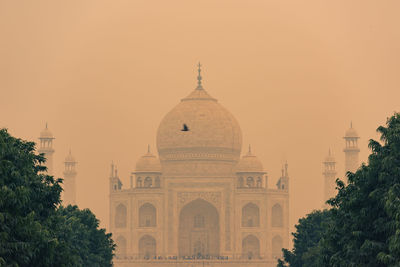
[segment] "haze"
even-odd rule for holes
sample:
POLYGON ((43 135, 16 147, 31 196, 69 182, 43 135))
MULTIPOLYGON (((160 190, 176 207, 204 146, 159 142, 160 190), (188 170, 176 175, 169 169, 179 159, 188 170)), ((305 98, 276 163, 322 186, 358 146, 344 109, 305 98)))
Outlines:
POLYGON ((399 110, 400 89, 400 30, 400 1, 221 1, 0 1, 0 127, 6 127, 13 136, 36 141, 46 122, 56 138, 55 143, 54 165, 56 176, 62 176, 64 158, 70 148, 78 161, 77 202, 81 208, 90 208, 107 228, 109 222, 108 205, 110 164, 113 159, 125 187, 129 185, 129 176, 138 158, 146 152, 148 143, 155 152, 155 137, 158 126, 163 116, 196 87, 196 63, 202 61, 203 87, 237 118, 243 133, 243 153, 251 143, 254 152, 262 161, 269 176, 269 186, 275 186, 284 162, 288 160, 290 180, 290 221, 293 226, 299 218, 314 209, 321 208, 323 189, 322 162, 330 147, 338 162, 337 171, 343 176, 343 136, 352 121, 360 136, 360 160, 366 162, 369 152, 367 145, 370 138, 378 139, 374 129, 385 123, 387 117, 399 110))

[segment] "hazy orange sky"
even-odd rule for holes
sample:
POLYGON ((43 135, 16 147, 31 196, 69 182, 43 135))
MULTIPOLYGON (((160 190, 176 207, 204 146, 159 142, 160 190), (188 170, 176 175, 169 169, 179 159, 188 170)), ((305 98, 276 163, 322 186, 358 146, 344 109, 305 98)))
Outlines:
POLYGON ((169 1, 99 1, 27 1, 2 0, 0 6, 0 127, 6 127, 13 136, 36 141, 46 121, 56 138, 55 143, 54 168, 58 177, 62 175, 64 158, 70 148, 78 161, 77 202, 80 207, 92 209, 102 222, 102 226, 108 226, 108 181, 111 159, 116 163, 125 188, 129 186, 129 173, 134 170, 135 162, 146 150, 149 143, 155 152, 155 138, 158 125, 164 115, 196 87, 196 65, 199 60, 203 63, 203 87, 235 116, 240 123, 243 134, 244 152, 249 144, 262 161, 270 179, 270 186, 275 186, 285 159, 289 164, 290 186, 290 221, 293 226, 299 217, 322 205, 323 183, 322 162, 330 147, 337 159, 339 175, 344 174, 343 136, 351 121, 360 135, 361 160, 365 162, 369 153, 367 146, 369 138, 378 138, 374 130, 385 122, 387 117, 400 110, 400 1, 370 1, 364 0, 320 1, 239 1, 235 0, 169 1))

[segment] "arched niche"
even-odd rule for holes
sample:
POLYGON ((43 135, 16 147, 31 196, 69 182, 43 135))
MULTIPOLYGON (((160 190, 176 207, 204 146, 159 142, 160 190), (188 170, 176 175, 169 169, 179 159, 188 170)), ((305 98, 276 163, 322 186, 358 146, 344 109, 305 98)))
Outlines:
POLYGON ((153 205, 149 203, 146 203, 139 207, 139 227, 156 227, 157 223, 156 219, 157 219, 156 209, 153 205))
POLYGON ((276 204, 272 207, 271 218, 272 222, 272 227, 282 227, 283 225, 283 210, 280 204, 276 204))
POLYGON ((259 212, 259 208, 256 204, 252 203, 249 203, 242 207, 242 227, 259 227, 260 223, 259 212))
POLYGON ((283 242, 281 237, 278 235, 272 239, 272 256, 275 258, 280 258, 282 255, 283 242))
POLYGON ((149 259, 153 258, 157 255, 156 252, 156 239, 149 235, 145 235, 139 239, 139 252, 140 258, 147 259, 149 259))
POLYGON ((116 207, 115 214, 115 227, 118 228, 125 228, 127 224, 127 209, 125 205, 121 204, 120 204, 116 207))
POLYGON ((247 237, 242 240, 242 257, 245 259, 249 259, 249 260, 253 259, 257 259, 260 258, 260 244, 259 240, 256 236, 252 235, 248 235, 247 237))
POLYGON ((127 244, 126 239, 122 236, 118 236, 116 240, 116 254, 119 255, 125 255, 127 251, 127 244))
POLYGON ((179 241, 178 239, 179 256, 192 256, 194 255, 198 257, 205 256, 219 256, 220 239, 219 216, 217 209, 210 203, 202 199, 197 199, 187 204, 181 209, 179 217, 179 241))

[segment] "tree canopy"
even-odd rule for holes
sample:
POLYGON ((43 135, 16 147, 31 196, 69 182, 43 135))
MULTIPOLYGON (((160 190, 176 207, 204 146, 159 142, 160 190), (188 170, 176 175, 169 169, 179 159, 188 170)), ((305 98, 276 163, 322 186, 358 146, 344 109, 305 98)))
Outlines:
POLYGON ((98 229, 99 223, 95 216, 88 210, 80 210, 76 207, 62 207, 60 197, 62 180, 45 174, 46 169, 43 165, 45 158, 35 153, 35 144, 13 137, 4 129, 0 129, 0 266, 111 266, 114 244, 110 234, 106 234, 104 229, 98 229))
POLYGON ((294 238, 294 246, 292 251, 286 250, 288 249, 283 249, 283 253, 285 261, 279 260, 278 267, 283 267, 287 266, 289 262, 291 267, 300 267, 305 266, 310 267, 317 266, 321 266, 320 264, 316 259, 316 255, 320 252, 318 245, 322 235, 324 233, 330 218, 331 214, 330 210, 325 210, 321 211, 317 210, 309 214, 305 217, 300 219, 298 224, 295 226, 296 232, 292 234, 294 238))
POLYGON ((284 262, 280 262, 281 266, 286 262, 290 266, 296 266, 296 260, 307 255, 308 251, 315 250, 319 252, 313 254, 314 266, 332 266, 337 267, 346 266, 400 266, 400 114, 396 114, 387 120, 386 126, 380 126, 377 130, 381 135, 380 141, 370 140, 369 147, 372 152, 368 159, 368 164, 363 164, 355 173, 347 172, 348 181, 346 185, 342 180, 337 180, 338 195, 328 201, 331 206, 329 218, 323 226, 322 231, 318 228, 319 222, 312 219, 313 214, 308 215, 305 220, 300 220, 294 240, 295 246, 291 252, 284 252, 284 262), (302 234, 304 228, 311 227, 309 223, 314 225, 316 232, 315 236, 319 236, 318 246, 314 246, 314 242, 307 243, 307 235, 302 234), (297 250, 296 244, 306 244, 302 250, 297 250))

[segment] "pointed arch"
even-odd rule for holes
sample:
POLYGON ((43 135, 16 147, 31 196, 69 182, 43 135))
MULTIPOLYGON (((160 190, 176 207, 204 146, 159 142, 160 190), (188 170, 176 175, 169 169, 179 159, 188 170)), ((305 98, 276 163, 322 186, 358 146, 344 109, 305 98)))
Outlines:
POLYGON ((119 237, 116 240, 116 254, 121 255, 125 255, 127 251, 127 243, 125 237, 121 236, 117 236, 119 237))
POLYGON ((140 258, 149 259, 153 258, 157 255, 156 252, 156 242, 155 238, 149 235, 145 235, 139 239, 139 252, 140 258))
POLYGON ((283 242, 281 236, 277 235, 272 239, 272 254, 273 258, 280 258, 282 255, 283 242))
POLYGON ((245 259, 255 259, 260 258, 260 244, 259 240, 256 236, 252 235, 248 235, 247 237, 242 240, 242 257, 245 259))
POLYGON ((124 204, 120 204, 116 207, 115 214, 115 227, 118 228, 125 228, 127 224, 127 210, 125 205, 124 204))
POLYGON ((259 227, 260 223, 259 212, 259 208, 256 204, 252 203, 249 203, 242 207, 242 227, 259 227))
POLYGON ((219 256, 220 240, 219 217, 218 210, 212 204, 205 200, 199 198, 188 203, 181 210, 179 216, 179 237, 178 242, 179 256, 191 256, 195 255, 199 257, 208 255, 211 256, 219 256))
POLYGON ((282 227, 283 225, 283 210, 280 204, 276 204, 272 207, 271 218, 272 222, 272 227, 282 227))
POLYGON ((156 209, 153 205, 149 203, 146 203, 139 207, 139 227, 156 227, 157 223, 157 214, 156 209))

